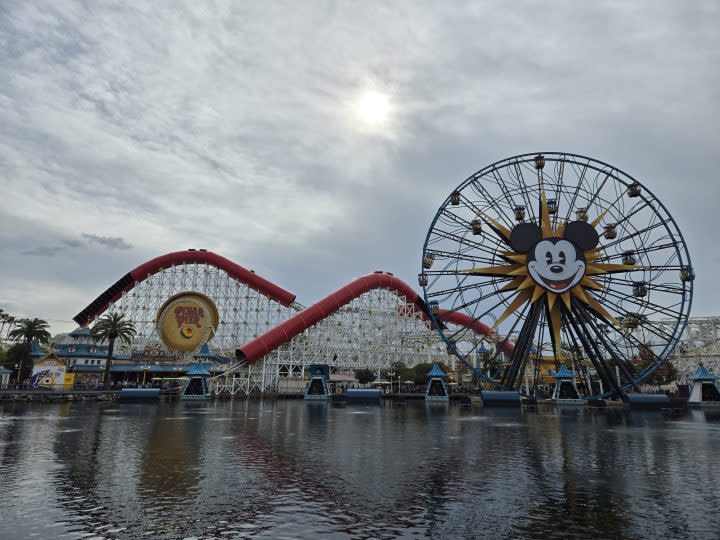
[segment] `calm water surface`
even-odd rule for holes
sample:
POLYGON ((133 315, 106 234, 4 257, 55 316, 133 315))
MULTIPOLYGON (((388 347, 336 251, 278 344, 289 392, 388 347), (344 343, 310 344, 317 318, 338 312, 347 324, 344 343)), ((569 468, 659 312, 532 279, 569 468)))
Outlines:
POLYGON ((340 408, 297 401, 260 400, 195 404, 6 404, 0 407, 0 471, 3 489, 0 511, 0 538, 417 538, 544 538, 550 536, 573 538, 720 538, 719 495, 720 464, 716 451, 720 442, 720 419, 697 411, 674 420, 655 413, 493 410, 424 405, 340 408))

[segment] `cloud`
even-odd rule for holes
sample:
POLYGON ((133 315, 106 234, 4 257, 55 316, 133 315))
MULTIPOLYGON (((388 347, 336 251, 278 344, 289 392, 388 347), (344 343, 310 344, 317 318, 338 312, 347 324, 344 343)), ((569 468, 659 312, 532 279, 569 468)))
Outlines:
POLYGON ((83 233, 82 236, 87 239, 91 242, 94 242, 111 249, 126 250, 132 248, 132 245, 124 239, 120 237, 106 237, 88 233, 83 233))
POLYGON ((212 7, 189 1, 147 6, 92 5, 60 0, 51 3, 9 2, 0 20, 0 74, 0 162, 4 203, 0 211, 1 281, 26 284, 29 276, 46 284, 43 294, 19 285, 8 300, 50 310, 37 316, 66 319, 83 306, 63 306, 59 299, 85 297, 88 301, 127 270, 159 254, 197 246, 215 251, 291 289, 307 304, 357 275, 381 267, 413 283, 425 234, 438 205, 461 180, 486 164, 514 154, 541 149, 574 151, 616 164, 653 188, 673 214, 689 243, 697 271, 695 313, 715 313, 720 297, 711 277, 719 257, 701 244, 714 224, 720 188, 715 182, 718 133, 720 66, 713 55, 720 47, 720 13, 713 2, 646 1, 629 4, 556 2, 551 10, 538 10, 534 2, 334 4, 216 2, 212 7), (381 132, 360 128, 350 106, 369 87, 389 94, 394 114, 381 132), (54 256, 52 266, 37 265, 31 256, 54 256), (101 261, 88 244, 108 249, 101 261))
POLYGON ((47 257, 54 257, 60 252, 64 249, 63 246, 40 246, 23 251, 22 254, 25 255, 47 257))

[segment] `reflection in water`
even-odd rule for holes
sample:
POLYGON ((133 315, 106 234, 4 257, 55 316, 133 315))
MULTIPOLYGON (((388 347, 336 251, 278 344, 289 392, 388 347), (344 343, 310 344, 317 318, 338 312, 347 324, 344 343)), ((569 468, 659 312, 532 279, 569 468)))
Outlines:
POLYGON ((115 538, 219 537, 293 538, 311 536, 349 538, 390 538, 428 535, 435 538, 494 537, 543 538, 558 530, 568 537, 682 537, 713 536, 720 527, 715 511, 720 464, 712 457, 720 436, 720 416, 699 410, 675 419, 652 413, 594 412, 571 408, 524 411, 517 409, 460 409, 453 404, 337 408, 327 404, 298 401, 245 401, 166 404, 7 404, 0 407, 0 466, 6 488, 5 503, 0 510, 0 537, 64 537, 94 535, 115 538))

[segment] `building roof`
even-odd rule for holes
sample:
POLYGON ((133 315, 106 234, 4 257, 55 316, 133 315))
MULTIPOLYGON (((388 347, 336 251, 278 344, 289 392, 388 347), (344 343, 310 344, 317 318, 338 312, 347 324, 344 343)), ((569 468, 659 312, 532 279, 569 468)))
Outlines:
POLYGON ((200 349, 194 356, 194 358, 212 358, 214 355, 210 352, 209 347, 207 343, 204 343, 200 349))
MULTIPOLYGON (((86 372, 102 372, 105 366, 97 365, 90 365, 76 364, 71 367, 70 371, 75 373, 86 372)), ((115 371, 114 366, 111 366, 111 371, 115 371)))
POLYGON ((206 370, 202 364, 198 363, 193 365, 187 372, 186 370, 186 375, 191 376, 209 376, 210 372, 206 370))
POLYGON ((85 327, 83 328, 78 328, 68 335, 75 338, 80 337, 92 337, 92 332, 89 327, 85 327))
POLYGON ((716 375, 707 370, 703 364, 699 364, 696 371, 690 378, 690 380, 695 381, 714 381, 717 379, 716 375))
POLYGON ((573 372, 569 370, 564 366, 566 365, 561 365, 559 369, 557 370, 553 376, 557 379, 572 379, 574 376, 573 372))
POLYGON ((441 377, 445 377, 446 375, 441 369, 437 363, 435 363, 430 371, 428 372, 427 377, 436 377, 434 378, 441 377))
POLYGON ((40 344, 37 340, 32 340, 31 345, 30 355, 34 358, 38 358, 46 356, 47 354, 42 348, 40 344))
POLYGON ((7 369, 1 366, 0 367, 0 374, 11 373, 12 373, 12 370, 7 369))
MULTIPOLYGON (((98 358, 107 358, 108 346, 99 345, 88 343, 67 343, 57 345, 56 351, 59 356, 64 357, 70 357, 75 358, 79 357, 98 358)), ((117 355, 112 355, 116 358, 117 358, 117 355)))

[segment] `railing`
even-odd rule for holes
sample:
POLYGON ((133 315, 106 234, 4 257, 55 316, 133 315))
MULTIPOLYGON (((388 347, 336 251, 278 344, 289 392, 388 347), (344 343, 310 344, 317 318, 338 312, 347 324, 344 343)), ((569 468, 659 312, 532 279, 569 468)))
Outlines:
POLYGON ((93 384, 85 385, 78 384, 74 385, 65 385, 61 384, 41 387, 28 384, 8 384, 0 387, 0 393, 26 393, 30 392, 35 393, 67 393, 90 392, 104 392, 119 391, 121 387, 111 386, 107 388, 93 384))

